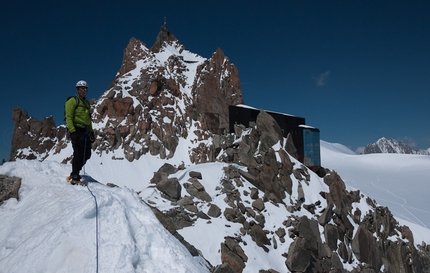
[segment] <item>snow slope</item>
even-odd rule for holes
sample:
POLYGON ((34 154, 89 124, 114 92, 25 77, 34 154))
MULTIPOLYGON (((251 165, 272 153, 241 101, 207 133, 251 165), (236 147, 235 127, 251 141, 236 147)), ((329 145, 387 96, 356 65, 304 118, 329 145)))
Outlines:
POLYGON ((97 264, 101 272, 208 272, 203 259, 192 257, 186 248, 163 227, 152 213, 151 209, 142 202, 134 191, 126 188, 110 188, 91 179, 88 186, 97 198, 99 224, 98 229, 98 257, 96 243, 96 208, 94 199, 86 187, 69 185, 65 180, 70 170, 70 166, 53 162, 23 161, 3 164, 0 169, 2 174, 22 177, 22 185, 20 191, 20 200, 10 199, 0 207, 0 217, 2 225, 0 232, 0 272, 96 272, 97 264))
POLYGON ((358 155, 346 147, 340 144, 335 144, 321 141, 321 161, 323 166, 336 171, 342 178, 347 185, 353 188, 360 189, 362 193, 376 200, 379 205, 388 206, 396 219, 403 219, 430 229, 430 204, 428 201, 430 194, 430 156, 409 154, 374 154, 358 155))
MULTIPOLYGON (((164 228, 155 217, 149 207, 139 199, 149 200, 161 210, 171 208, 175 205, 161 198, 149 182, 154 172, 165 162, 155 157, 144 157, 131 163, 125 160, 113 160, 110 154, 101 156, 94 155, 86 166, 88 186, 97 199, 97 210, 93 197, 87 187, 69 185, 65 180, 71 169, 70 165, 61 164, 53 160, 40 162, 23 160, 0 165, 0 174, 22 177, 20 200, 8 199, 0 208, 0 272, 49 272, 95 272, 98 265, 99 272, 209 272, 202 257, 192 257, 182 244, 168 232, 164 228), (119 184, 121 188, 110 188, 104 185, 109 182, 119 184), (98 218, 98 236, 96 236, 96 214, 98 218)), ((415 243, 430 242, 430 230, 423 226, 429 226, 428 206, 426 201, 429 191, 425 186, 428 181, 429 157, 413 155, 357 155, 341 144, 334 144, 321 141, 322 160, 324 167, 336 170, 344 180, 349 191, 357 187, 363 193, 376 199, 379 205, 386 202, 396 218, 405 218, 399 222, 409 226, 414 233, 415 243), (408 177, 409 184, 402 182, 408 177)), ((178 231, 185 239, 196 247, 212 265, 221 264, 219 247, 225 236, 235 237, 239 227, 237 223, 229 222, 223 216, 209 220, 198 219, 193 226, 178 231)), ((185 169, 174 174, 182 184, 187 181, 189 171, 200 171, 203 175, 202 184, 215 203, 223 210, 227 205, 224 201, 225 196, 217 188, 223 175, 224 163, 207 163, 195 165, 186 165, 185 169)), ((278 242, 278 249, 271 248, 268 253, 251 243, 242 246, 249 259, 244 272, 255 272, 255 268, 266 269, 272 268, 281 272, 285 271, 285 259, 281 254, 287 252, 291 239, 287 238, 284 244, 278 242)), ((266 226, 276 230, 279 226, 279 219, 286 219, 288 213, 285 209, 266 202, 264 214, 266 226)), ((313 203, 320 198, 319 191, 327 191, 326 185, 314 173, 310 173, 312 183, 303 185, 307 201, 313 203)), ((250 186, 243 180, 243 186, 237 188, 245 198, 244 191, 249 191, 250 186)), ((363 212, 367 210, 367 205, 362 202, 357 204, 363 212)), ((166 162, 176 165, 183 161, 177 158, 166 162)), ((205 204, 201 203, 200 211, 207 212, 205 204)), ((249 235, 244 235, 242 240, 251 242, 249 235)), ((353 265, 344 264, 345 269, 351 270, 353 265)), ((290 198, 298 198, 296 189, 290 198)), ((303 215, 309 212, 300 210, 303 215)), ((245 203, 253 201, 246 198, 245 203)), ((297 181, 293 179, 296 188, 297 181)))

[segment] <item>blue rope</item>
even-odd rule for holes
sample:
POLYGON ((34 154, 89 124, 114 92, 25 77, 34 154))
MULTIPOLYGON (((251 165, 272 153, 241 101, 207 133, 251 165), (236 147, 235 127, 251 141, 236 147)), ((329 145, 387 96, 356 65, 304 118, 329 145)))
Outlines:
MULTIPOLYGON (((86 186, 88 190, 93 197, 95 202, 96 208, 96 273, 98 273, 98 263, 99 265, 98 256, 99 243, 98 236, 99 238, 98 225, 98 205, 96 197, 93 193, 88 186, 88 182, 87 180, 86 186)), ((83 163, 83 167, 84 175, 86 174, 85 170, 86 156, 86 149, 88 134, 88 127, 86 130, 84 144, 83 163)))
POLYGON ((98 247, 99 249, 98 242, 98 233, 99 235, 98 228, 98 207, 97 200, 95 196, 88 186, 88 181, 87 183, 87 188, 93 197, 95 201, 96 209, 96 272, 98 272, 98 247))

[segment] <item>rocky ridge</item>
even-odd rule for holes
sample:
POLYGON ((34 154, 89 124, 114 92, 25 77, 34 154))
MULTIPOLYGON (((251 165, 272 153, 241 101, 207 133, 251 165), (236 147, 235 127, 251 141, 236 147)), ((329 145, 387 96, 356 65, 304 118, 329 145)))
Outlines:
MULTIPOLYGON (((325 169, 326 175, 321 179, 288 154, 286 147, 292 147, 287 139, 276 133, 280 128, 270 115, 261 110, 254 128, 236 127, 235 140, 223 142, 218 160, 226 163, 224 170, 225 174, 218 185, 208 185, 203 183, 205 174, 189 172, 188 180, 176 177, 175 173, 182 169, 164 164, 151 180, 160 196, 144 200, 154 209, 161 222, 174 234, 193 227, 199 221, 206 221, 209 226, 216 218, 223 217, 232 223, 240 223, 240 228, 235 232, 236 236, 226 236, 220 248, 222 264, 214 266, 213 272, 235 272, 250 271, 245 267, 248 259, 245 249, 247 245, 254 244, 265 252, 283 256, 285 260, 285 268, 281 272, 430 272, 430 246, 423 242, 416 247, 411 230, 406 226, 400 226, 387 207, 378 206, 374 201, 357 191, 347 191, 344 183, 341 178, 335 171, 325 169), (207 187, 217 187, 220 195, 225 196, 224 200, 225 204, 215 203, 209 192, 207 187), (276 220, 270 219, 268 207, 284 211, 285 218, 276 220), (157 198, 168 200, 174 205, 173 209, 159 211, 157 198), (321 190, 318 197, 309 194, 317 188, 321 190)), ((204 246, 194 243, 189 252, 194 253, 204 246)), ((279 272, 272 268, 259 268, 260 272, 279 272)), ((183 241, 193 239, 180 236, 183 241)))
MULTIPOLYGON (((224 54, 221 49, 217 49, 208 60, 200 56, 187 51, 171 32, 162 27, 153 46, 149 49, 139 40, 131 38, 125 50, 121 66, 109 88, 96 100, 91 100, 93 125, 96 135, 96 140, 92 147, 98 154, 121 150, 123 154, 119 159, 136 160, 143 154, 159 155, 163 159, 172 157, 181 140, 192 140, 194 145, 189 152, 190 161, 195 164, 214 160, 216 147, 207 144, 207 140, 212 138, 214 134, 225 133, 228 128, 228 106, 243 103, 242 93, 237 69, 224 54)), ((52 117, 40 121, 28 115, 27 111, 23 111, 18 107, 14 107, 12 118, 15 124, 10 159, 32 159, 45 160, 51 153, 60 154, 70 144, 66 139, 66 130, 64 126, 56 126, 52 117)), ((66 154, 62 157, 64 162, 70 160, 70 155, 66 154)))
MULTIPOLYGON (((176 166, 165 164, 156 172, 150 182, 154 193, 151 198, 143 198, 166 228, 180 240, 193 255, 205 255, 201 251, 205 242, 195 242, 185 231, 194 227, 201 220, 209 226, 221 217, 232 223, 226 229, 238 228, 219 245, 221 264, 212 264, 212 272, 248 272, 246 247, 252 245, 266 253, 283 257, 286 265, 280 272, 430 272, 430 247, 424 243, 414 242, 413 235, 407 226, 400 226, 387 208, 381 207, 358 191, 347 191, 344 182, 334 170, 326 170, 322 179, 294 158, 296 151, 290 138, 283 139, 280 128, 270 115, 261 110, 254 128, 235 126, 235 134, 227 134, 228 122, 228 105, 235 105, 243 102, 237 70, 219 49, 206 59, 186 51, 173 34, 162 27, 154 45, 149 49, 140 41, 132 38, 124 52, 122 64, 112 83, 99 99, 92 101, 94 127, 98 136, 93 148, 96 155, 122 153, 123 157, 111 156, 116 160, 137 160, 143 155, 149 154, 166 160, 178 155, 177 150, 183 140, 194 144, 187 150, 190 163, 224 162, 224 175, 216 186, 205 184, 206 173, 187 171, 185 165, 176 166), (285 216, 281 219, 271 219, 269 209, 277 209, 285 216), (165 209, 160 203, 171 203, 173 208, 165 209), (221 201, 215 199, 222 195, 221 201), (319 195, 310 194, 317 191, 319 195)), ((62 153, 69 144, 65 137, 65 126, 57 126, 51 117, 38 121, 16 107, 13 113, 15 128, 10 159, 47 159, 54 154, 63 158, 64 163, 70 159, 70 154, 62 153)), ((278 272, 270 267, 256 269, 260 272, 278 272)))

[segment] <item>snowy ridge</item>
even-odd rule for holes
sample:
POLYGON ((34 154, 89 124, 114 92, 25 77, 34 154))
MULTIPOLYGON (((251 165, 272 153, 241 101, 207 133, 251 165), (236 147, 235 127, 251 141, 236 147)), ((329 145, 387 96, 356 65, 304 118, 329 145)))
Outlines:
MULTIPOLYGON (((0 232, 0 267, 8 272, 95 272, 96 263, 95 230, 95 217, 96 213, 94 201, 86 187, 69 185, 65 180, 71 166, 49 161, 40 162, 23 160, 2 165, 1 173, 23 177, 23 182, 20 192, 20 202, 10 198, 0 209, 0 218, 4 224, 0 232)), ((190 253, 161 225, 152 212, 138 197, 136 193, 126 188, 110 188, 91 180, 88 185, 96 195, 99 209, 99 272, 208 272, 203 259, 191 257, 190 253)))
MULTIPOLYGON (((22 177, 20 200, 9 199, 0 208, 0 218, 5 224, 0 231, 0 268, 7 268, 9 272, 95 272, 95 207, 93 198, 85 187, 68 185, 64 180, 72 166, 51 161, 20 160, 7 163, 0 167, 0 174, 22 177)), ((166 201, 149 182, 154 172, 166 161, 174 165, 183 163, 182 158, 173 158, 167 161, 154 157, 145 157, 133 162, 112 159, 111 154, 92 157, 86 167, 86 172, 92 176, 87 178, 91 189, 97 198, 99 211, 99 272, 209 272, 203 258, 192 256, 157 220, 148 206, 140 198, 164 212, 179 205, 166 201), (122 188, 110 188, 104 185, 109 182, 118 184, 122 188)), ((222 216, 209 220, 198 218, 193 225, 178 231, 187 241, 196 247, 211 265, 221 264, 219 246, 226 236, 235 237, 241 235, 243 242, 242 246, 248 258, 244 272, 253 272, 257 269, 273 269, 286 273, 285 258, 281 255, 287 252, 292 239, 286 236, 284 242, 278 242, 277 248, 269 244, 269 253, 255 245, 249 235, 239 233, 241 224, 230 222, 222 216)), ((385 155, 383 160, 371 160, 375 155, 362 156, 356 155, 345 146, 321 141, 323 164, 340 172, 350 190, 356 188, 353 179, 364 178, 359 186, 361 193, 375 195, 374 183, 364 183, 384 161, 386 167, 400 165, 395 162, 400 159, 404 171, 429 157, 415 156, 416 160, 406 167, 400 155, 385 155)), ((229 164, 217 162, 194 165, 188 162, 183 169, 169 177, 177 177, 182 186, 186 182, 191 171, 201 172, 203 176, 201 182, 212 199, 221 209, 226 208, 225 193, 221 192, 219 186, 225 175, 223 168, 229 164)), ((429 222, 424 219, 416 220, 419 216, 409 196, 404 196, 404 207, 416 217, 409 215, 407 221, 400 219, 401 224, 407 224, 413 231, 416 244, 423 242, 430 243, 430 230, 422 226, 429 222)), ((284 207, 266 201, 264 211, 265 225, 276 231, 290 214, 284 207)), ((320 191, 327 191, 327 185, 315 174, 311 172, 309 184, 302 183, 306 202, 312 203, 321 200, 320 191)), ((253 201, 246 192, 254 187, 241 178, 237 188, 244 203, 249 205, 253 201)), ((360 209, 364 213, 372 208, 365 202, 365 195, 360 203, 353 203, 354 208, 360 209)), ((297 200, 299 181, 293 178, 293 193, 289 198, 297 200)), ((386 180, 379 180, 392 190, 393 177, 400 177, 398 172, 386 180)), ((310 218, 316 217, 304 209, 295 213, 297 217, 305 215, 310 218)), ((198 209, 206 213, 209 208, 206 202, 201 202, 198 209)), ((424 175, 429 170, 417 168, 410 171, 424 175)), ((343 265, 350 271, 358 262, 343 265)), ((408 216, 398 212, 395 206, 392 211, 397 216, 408 216)), ((398 236, 390 239, 394 241, 403 239, 398 236)), ((412 187, 403 184, 403 191, 412 187)), ((298 162, 291 158, 299 167, 298 162)))

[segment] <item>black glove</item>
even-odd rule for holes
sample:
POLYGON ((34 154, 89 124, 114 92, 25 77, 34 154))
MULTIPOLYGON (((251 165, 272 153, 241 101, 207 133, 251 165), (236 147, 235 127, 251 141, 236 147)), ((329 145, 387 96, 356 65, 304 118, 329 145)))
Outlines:
POLYGON ((70 134, 70 138, 72 141, 73 142, 79 141, 78 140, 79 137, 77 132, 73 132, 71 133, 70 134))
POLYGON ((91 143, 95 142, 95 136, 94 132, 90 132, 89 137, 89 139, 91 143))

